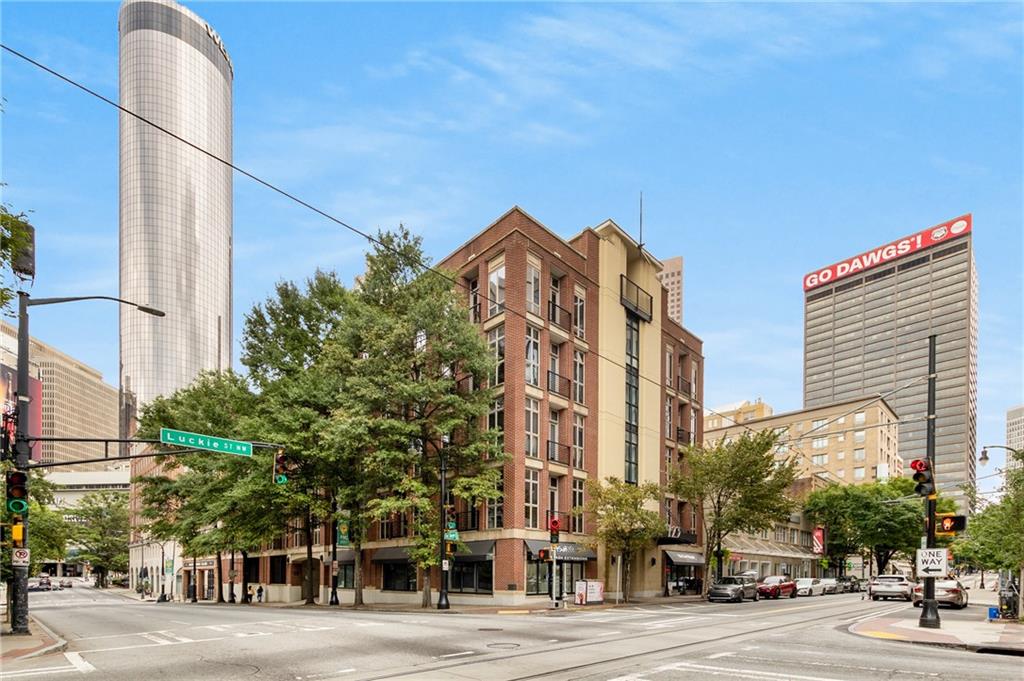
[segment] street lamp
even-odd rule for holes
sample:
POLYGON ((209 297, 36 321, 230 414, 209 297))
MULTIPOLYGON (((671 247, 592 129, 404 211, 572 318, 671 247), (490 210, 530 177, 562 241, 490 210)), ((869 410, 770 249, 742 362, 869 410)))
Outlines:
MULTIPOLYGON (((16 430, 14 448, 16 469, 27 472, 31 453, 29 442, 29 404, 30 398, 28 393, 30 344, 28 310, 30 306, 48 305, 89 300, 108 300, 132 306, 142 312, 159 317, 166 316, 163 311, 111 296, 80 296, 31 299, 27 292, 19 291, 17 378, 16 430)), ((28 634, 28 566, 14 567, 12 610, 12 634, 28 634)), ((24 529, 23 540, 28 547, 29 520, 27 513, 23 520, 24 529)))
POLYGON ((1019 450, 1003 445, 988 445, 983 447, 978 461, 983 465, 987 464, 989 460, 987 449, 992 448, 998 448, 1006 450, 1016 457, 1020 457, 1024 452, 1024 450, 1019 450))

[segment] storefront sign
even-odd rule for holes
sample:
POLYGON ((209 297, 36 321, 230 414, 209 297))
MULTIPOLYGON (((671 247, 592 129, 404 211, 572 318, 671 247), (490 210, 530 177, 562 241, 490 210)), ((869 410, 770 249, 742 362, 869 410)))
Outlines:
POLYGON ((918 251, 969 233, 972 227, 972 214, 967 214, 909 236, 808 274, 804 277, 804 290, 807 291, 842 279, 902 257, 910 255, 918 251))

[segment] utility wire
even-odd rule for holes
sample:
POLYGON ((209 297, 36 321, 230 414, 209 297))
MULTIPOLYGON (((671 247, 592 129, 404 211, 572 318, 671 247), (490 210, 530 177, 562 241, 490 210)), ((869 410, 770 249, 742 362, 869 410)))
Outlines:
MULTIPOLYGON (((388 245, 369 233, 357 228, 280 187, 198 145, 139 114, 124 107, 106 96, 5 44, 0 42, 0 48, 91 96, 96 98, 141 122, 158 130, 172 138, 280 195, 298 204, 372 243, 405 260, 409 264, 425 272, 430 272, 469 292, 469 285, 458 277, 454 277, 426 263, 421 258, 411 257, 388 245)), ((913 384, 915 381, 868 401, 847 414, 852 413, 881 399, 913 384)), ((594 350, 593 355, 625 371, 625 365, 594 350)), ((530 322, 526 314, 503 306, 504 311, 530 322)), ((638 373, 638 377, 661 388, 663 382, 638 373)), ((809 460, 808 454, 787 444, 790 450, 809 460)), ((490 303, 490 299, 478 290, 477 297, 480 301, 490 303)), ((704 410, 718 414, 713 409, 704 410)), ((831 421, 817 428, 828 425, 831 421)))

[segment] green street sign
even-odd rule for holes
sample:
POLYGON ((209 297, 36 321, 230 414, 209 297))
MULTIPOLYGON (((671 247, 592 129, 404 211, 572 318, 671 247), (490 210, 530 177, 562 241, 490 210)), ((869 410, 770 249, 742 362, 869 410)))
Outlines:
POLYGON ((252 457, 252 444, 248 442, 237 441, 218 437, 165 428, 161 428, 159 441, 163 444, 173 445, 216 452, 228 453, 248 457, 252 457))
POLYGON ((459 541, 459 532, 456 530, 446 530, 444 533, 444 540, 449 541, 459 541))

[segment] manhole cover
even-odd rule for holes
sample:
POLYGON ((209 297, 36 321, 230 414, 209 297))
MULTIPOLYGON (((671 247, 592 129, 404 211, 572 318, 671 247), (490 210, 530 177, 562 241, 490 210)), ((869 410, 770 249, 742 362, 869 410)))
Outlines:
POLYGON ((491 643, 493 644, 488 644, 487 648, 497 649, 510 650, 519 648, 521 644, 511 643, 491 643))
POLYGON ((503 631, 503 629, 499 628, 478 628, 478 631, 484 631, 488 632, 503 631))

